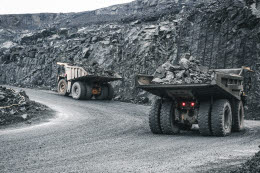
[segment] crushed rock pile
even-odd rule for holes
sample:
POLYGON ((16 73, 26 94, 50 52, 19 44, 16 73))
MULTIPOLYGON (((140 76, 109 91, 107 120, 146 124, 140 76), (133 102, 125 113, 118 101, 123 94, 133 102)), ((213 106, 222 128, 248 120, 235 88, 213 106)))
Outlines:
POLYGON ((94 61, 90 63, 89 63, 85 61, 79 63, 75 63, 72 65, 81 67, 90 74, 92 75, 101 76, 111 77, 115 77, 115 73, 116 74, 114 71, 105 69, 106 68, 102 68, 98 63, 99 62, 94 61))
POLYGON ((0 86, 0 126, 28 120, 30 119, 41 111, 47 110, 47 107, 38 103, 31 101, 24 91, 15 92, 13 89, 9 89, 5 87, 0 86))
POLYGON ((152 81, 153 83, 168 84, 198 84, 205 83, 209 84, 213 79, 214 81, 215 72, 213 71, 209 71, 208 67, 202 66, 200 65, 198 59, 197 61, 194 57, 187 55, 181 59, 177 65, 174 65, 169 62, 164 63, 163 65, 156 69, 156 71, 154 74, 154 78, 152 81))

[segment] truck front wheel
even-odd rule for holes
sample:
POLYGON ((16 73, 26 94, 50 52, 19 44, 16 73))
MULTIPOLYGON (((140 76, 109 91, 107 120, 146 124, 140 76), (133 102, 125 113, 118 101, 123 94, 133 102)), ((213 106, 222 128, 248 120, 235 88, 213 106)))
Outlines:
POLYGON ((61 79, 58 83, 58 94, 61 95, 66 96, 70 94, 68 93, 67 92, 68 85, 65 79, 61 79))
POLYGON ((78 100, 83 99, 85 99, 86 94, 86 90, 83 82, 75 82, 72 87, 72 96, 73 98, 78 100))
POLYGON ((160 113, 160 121, 161 129, 164 135, 165 134, 172 135, 172 134, 176 134, 180 132, 180 130, 177 123, 175 121, 175 107, 174 102, 170 101, 164 101, 162 104, 161 110, 160 113))
POLYGON ((213 103, 212 108, 211 124, 212 130, 213 135, 218 136, 226 136, 230 134, 231 133, 232 121, 232 113, 230 104, 228 100, 224 99, 219 99, 221 100, 217 100, 213 103))

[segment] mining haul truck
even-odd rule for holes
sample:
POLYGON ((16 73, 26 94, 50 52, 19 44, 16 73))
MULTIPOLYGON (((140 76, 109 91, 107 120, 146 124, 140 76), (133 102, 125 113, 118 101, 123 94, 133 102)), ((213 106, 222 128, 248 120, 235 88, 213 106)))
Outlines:
POLYGON ((229 135, 232 131, 236 132, 242 130, 244 126, 244 105, 246 100, 246 96, 244 88, 249 86, 251 84, 243 79, 250 74, 250 68, 243 67, 236 69, 214 69, 215 73, 214 80, 209 84, 156 84, 152 82, 154 76, 144 75, 136 75, 136 87, 149 92, 157 96, 151 107, 149 114, 149 125, 153 134, 177 134, 183 129, 187 130, 191 128, 193 124, 198 124, 200 133, 205 136, 224 136, 229 135))
POLYGON ((58 93, 61 95, 67 96, 71 95, 74 99, 84 99, 88 100, 94 97, 95 99, 100 100, 110 100, 112 99, 114 94, 114 90, 112 86, 109 82, 123 79, 121 77, 121 76, 116 73, 113 74, 113 76, 109 76, 95 75, 90 74, 85 70, 81 67, 68 65, 68 63, 62 63, 58 62, 57 64, 60 65, 60 66, 62 70, 59 70, 58 79, 58 93))

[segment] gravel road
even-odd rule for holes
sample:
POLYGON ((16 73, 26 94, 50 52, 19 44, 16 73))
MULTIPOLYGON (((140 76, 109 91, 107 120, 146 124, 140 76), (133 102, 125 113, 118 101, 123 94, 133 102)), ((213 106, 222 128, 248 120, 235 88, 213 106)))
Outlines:
POLYGON ((68 97, 59 96, 55 92, 26 89, 26 91, 32 100, 45 104, 57 112, 57 116, 49 121, 40 124, 27 127, 23 127, 0 129, 0 172, 15 172, 19 173, 24 172, 47 172, 45 173, 58 172, 204 172, 210 169, 235 165, 240 163, 258 151, 258 146, 260 143, 260 121, 246 121, 246 131, 239 133, 235 133, 228 137, 201 137, 197 129, 189 132, 183 132, 179 135, 174 136, 160 135, 153 135, 150 131, 148 125, 148 119, 147 115, 149 106, 138 105, 113 101, 78 101, 68 97))

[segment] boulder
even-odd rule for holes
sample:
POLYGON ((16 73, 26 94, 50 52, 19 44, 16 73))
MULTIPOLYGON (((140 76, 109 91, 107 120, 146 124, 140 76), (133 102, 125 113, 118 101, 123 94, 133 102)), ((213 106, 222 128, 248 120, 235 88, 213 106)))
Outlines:
POLYGON ((182 58, 179 62, 180 67, 184 69, 189 69, 190 63, 190 61, 188 59, 184 58, 182 58))

